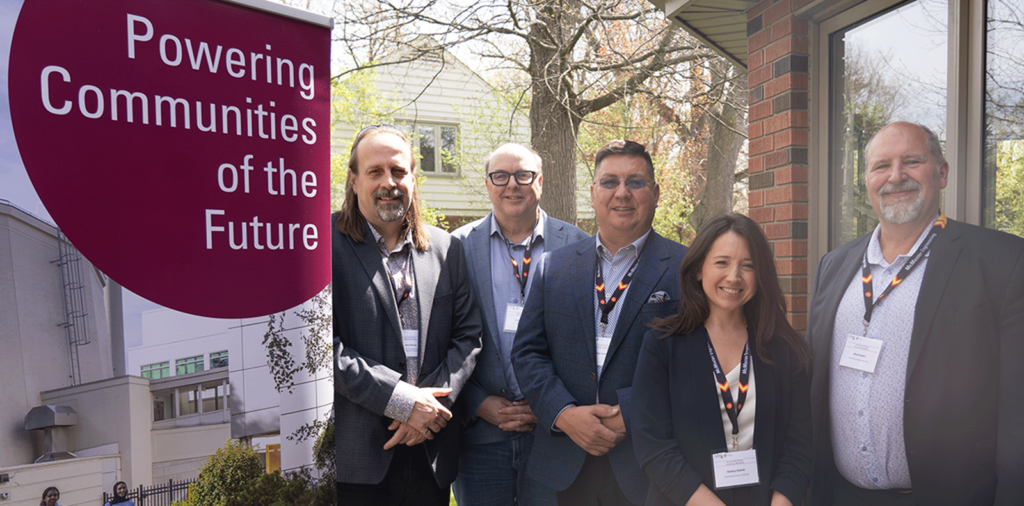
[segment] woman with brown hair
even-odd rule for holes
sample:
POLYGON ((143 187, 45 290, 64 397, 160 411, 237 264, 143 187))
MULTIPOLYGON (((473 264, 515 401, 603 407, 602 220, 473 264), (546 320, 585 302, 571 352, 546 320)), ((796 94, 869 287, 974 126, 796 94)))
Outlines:
POLYGON ((786 319, 786 306, 778 281, 770 246, 757 224, 744 215, 732 214, 713 218, 697 234, 680 266, 682 295, 676 315, 650 323, 655 328, 646 334, 636 369, 632 405, 634 449, 640 465, 650 479, 646 505, 760 505, 783 506, 800 504, 811 477, 811 439, 808 346, 786 319))
POLYGON ((58 488, 54 486, 48 486, 43 492, 41 498, 40 506, 60 506, 58 503, 60 495, 58 488))

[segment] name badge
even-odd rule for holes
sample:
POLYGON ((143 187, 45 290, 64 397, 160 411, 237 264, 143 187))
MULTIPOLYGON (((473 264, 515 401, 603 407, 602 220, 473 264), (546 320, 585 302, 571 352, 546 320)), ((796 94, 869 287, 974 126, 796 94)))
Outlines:
POLYGON ((599 335, 596 340, 596 345, 597 365, 599 368, 603 366, 603 363, 608 352, 612 338, 608 335, 607 337, 599 335))
POLYGON ((717 490, 746 486, 759 484, 756 449, 740 451, 712 453, 714 476, 714 483, 717 490))
POLYGON ((518 304, 507 304, 503 332, 515 333, 517 331, 524 307, 518 304))
POLYGON ((839 365, 850 368, 870 373, 874 372, 883 343, 882 340, 875 339, 849 334, 841 357, 839 365))
POLYGON ((404 329, 402 332, 403 343, 406 356, 408 360, 414 361, 418 360, 419 336, 418 329, 404 329))

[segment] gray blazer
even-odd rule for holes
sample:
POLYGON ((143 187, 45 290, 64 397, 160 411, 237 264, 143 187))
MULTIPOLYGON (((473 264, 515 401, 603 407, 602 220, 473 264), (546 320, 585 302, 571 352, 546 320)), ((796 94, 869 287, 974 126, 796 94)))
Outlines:
MULTIPOLYGON (((375 484, 383 480, 394 452, 381 449, 393 433, 386 429, 392 420, 382 415, 398 381, 407 379, 405 357, 396 302, 378 248, 368 228, 363 243, 357 243, 332 227, 333 317, 335 360, 335 397, 337 480, 344 483, 375 484)), ((413 264, 417 299, 420 303, 419 317, 421 364, 417 387, 450 387, 454 392, 442 402, 450 407, 471 375, 481 344, 482 326, 469 280, 461 243, 442 230, 430 226, 430 243, 428 251, 413 250, 413 264)), ((461 423, 454 419, 424 445, 439 486, 448 486, 456 477, 461 423)))
MULTIPOLYGON (((517 436, 518 432, 505 431, 474 416, 481 403, 490 395, 502 396, 511 401, 515 400, 505 381, 504 370, 498 351, 500 338, 493 296, 491 276, 490 228, 492 212, 485 217, 467 224, 454 231, 452 235, 463 242, 469 267, 469 273, 483 318, 484 330, 483 347, 470 382, 466 387, 461 401, 465 404, 465 420, 468 426, 463 436, 463 441, 480 444, 498 441, 517 436)), ((548 216, 542 209, 540 219, 543 223, 544 251, 549 252, 589 237, 576 226, 548 216)), ((534 263, 531 273, 540 272, 543 268, 543 256, 534 263)))
MULTIPOLYGON (((665 317, 674 313, 680 299, 679 268, 687 248, 652 231, 640 256, 640 264, 622 303, 622 309, 606 356, 601 378, 597 376, 595 311, 596 239, 591 237, 547 254, 544 267, 534 280, 515 340, 512 359, 517 380, 539 422, 535 430, 535 439, 527 469, 532 477, 557 491, 565 490, 576 479, 587 453, 563 433, 550 430, 557 416, 567 404, 593 405, 599 392, 602 404, 620 405, 627 432, 632 430, 629 403, 634 374, 643 338, 651 319, 665 317), (668 293, 668 301, 647 302, 656 291, 668 293)), ((640 468, 634 453, 632 438, 628 436, 607 454, 620 489, 633 503, 643 504, 648 490, 648 478, 640 468)))
MULTIPOLYGON (((1024 404, 1019 386, 1024 355, 1024 238, 949 220, 946 228, 933 242, 916 306, 907 367, 903 428, 914 499, 920 505, 1024 505, 1024 404)), ((854 277, 859 275, 869 236, 862 236, 827 254, 819 263, 810 310, 808 337, 813 350, 813 374, 811 395, 815 458, 811 504, 829 504, 837 475, 831 439, 829 373, 835 315, 844 293, 854 277)))

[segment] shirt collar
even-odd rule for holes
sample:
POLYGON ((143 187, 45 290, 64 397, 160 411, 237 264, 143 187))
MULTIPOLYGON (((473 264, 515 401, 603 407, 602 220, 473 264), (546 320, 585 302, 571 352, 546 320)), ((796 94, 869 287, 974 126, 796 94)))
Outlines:
MULTIPOLYGON (((911 256, 916 252, 931 231, 933 226, 929 225, 920 235, 907 254, 900 255, 891 263, 886 262, 882 253, 880 243, 880 223, 874 230, 870 238, 866 253, 868 263, 872 265, 878 265, 883 267, 887 267, 896 263, 902 258, 911 256)), ((942 214, 940 213, 936 215, 936 219, 942 214)))
POLYGON ((411 228, 406 232, 405 236, 401 242, 397 244, 395 248, 390 251, 388 251, 386 240, 367 219, 366 223, 373 235, 376 243, 382 254, 388 255, 388 254, 400 251, 408 244, 412 244, 412 235, 411 228))
MULTIPOLYGON (((543 239, 544 235, 543 231, 547 214, 542 210, 540 210, 539 215, 530 239, 531 243, 539 238, 543 239)), ((490 236, 497 234, 499 238, 504 240, 506 239, 497 222, 493 212, 489 214, 490 224, 490 236)))
MULTIPOLYGON (((653 228, 649 228, 640 238, 628 245, 620 249, 620 251, 632 248, 636 251, 637 255, 641 252, 653 228)), ((599 255, 610 259, 613 258, 608 249, 601 242, 599 230, 595 235, 596 239, 596 247, 599 255)))

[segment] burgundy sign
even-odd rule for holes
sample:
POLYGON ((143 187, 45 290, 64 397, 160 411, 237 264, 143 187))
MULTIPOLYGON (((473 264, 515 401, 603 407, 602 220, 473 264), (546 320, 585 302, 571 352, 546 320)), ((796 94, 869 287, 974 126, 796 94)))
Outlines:
POLYGON ((330 281, 329 166, 329 29, 241 6, 209 0, 105 0, 101 2, 25 0, 15 29, 8 68, 12 123, 20 155, 42 202, 69 239, 94 265, 133 292, 165 306, 196 315, 225 318, 253 317, 284 310, 308 300, 330 281))

